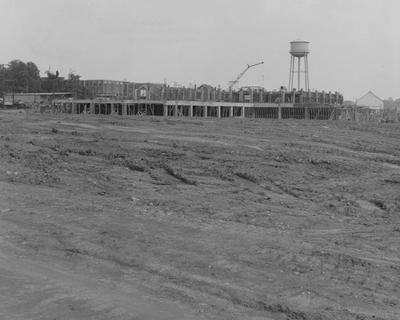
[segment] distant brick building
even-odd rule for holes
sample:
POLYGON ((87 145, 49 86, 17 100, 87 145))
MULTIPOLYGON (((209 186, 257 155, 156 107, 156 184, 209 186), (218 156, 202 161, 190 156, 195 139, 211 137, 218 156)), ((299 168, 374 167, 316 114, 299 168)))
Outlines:
POLYGON ((90 98, 102 97, 125 98, 129 98, 133 97, 133 87, 134 87, 133 83, 125 81, 107 80, 80 80, 83 87, 85 97, 90 98))
POLYGON ((140 100, 160 100, 162 95, 162 89, 164 85, 156 83, 135 83, 126 81, 104 80, 82 80, 81 83, 84 93, 84 97, 90 99, 102 97, 103 98, 129 99, 140 100))

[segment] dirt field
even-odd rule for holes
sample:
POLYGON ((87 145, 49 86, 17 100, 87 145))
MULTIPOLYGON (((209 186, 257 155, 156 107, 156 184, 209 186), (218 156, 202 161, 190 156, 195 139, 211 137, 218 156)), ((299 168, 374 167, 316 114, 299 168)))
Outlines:
POLYGON ((276 121, 243 119, 209 120, 104 117, 16 113, 0 111, 0 316, 2 320, 13 319, 160 319, 345 320, 400 319, 400 125, 391 124, 315 121, 276 121))

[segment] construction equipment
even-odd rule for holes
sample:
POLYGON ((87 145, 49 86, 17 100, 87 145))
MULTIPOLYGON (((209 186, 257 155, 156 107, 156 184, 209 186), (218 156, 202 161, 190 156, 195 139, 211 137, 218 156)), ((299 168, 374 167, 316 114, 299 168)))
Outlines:
POLYGON ((229 84, 228 89, 231 90, 239 81, 242 77, 249 69, 258 65, 264 64, 264 62, 262 61, 251 65, 247 64, 246 68, 232 81, 229 82, 229 84))

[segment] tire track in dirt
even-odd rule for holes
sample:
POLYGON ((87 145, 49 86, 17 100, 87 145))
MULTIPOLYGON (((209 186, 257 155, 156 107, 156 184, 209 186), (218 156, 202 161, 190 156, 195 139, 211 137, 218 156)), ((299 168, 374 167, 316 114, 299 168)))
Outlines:
MULTIPOLYGON (((93 277, 93 271, 88 273, 83 271, 74 269, 69 262, 66 266, 65 261, 57 262, 54 258, 50 261, 46 259, 37 260, 18 249, 5 245, 4 240, 0 242, 0 285, 4 277, 14 280, 14 288, 23 295, 20 301, 13 299, 12 305, 24 309, 20 304, 24 304, 24 293, 29 287, 40 301, 41 308, 28 311, 27 319, 41 319, 46 314, 46 310, 51 310, 53 304, 60 305, 69 300, 82 303, 90 314, 97 314, 100 319, 123 319, 127 316, 140 319, 159 320, 168 319, 172 320, 179 319, 202 319, 200 315, 194 314, 187 309, 165 301, 157 301, 153 298, 146 297, 146 292, 135 289, 133 285, 128 285, 111 280, 99 281, 98 275, 93 277), (49 291, 57 293, 52 297, 47 296, 49 291), (17 251, 19 256, 14 256, 17 251)), ((85 261, 92 268, 96 268, 98 272, 107 272, 107 268, 99 268, 96 262, 90 259, 85 261)), ((3 293, 2 300, 6 299, 7 293, 3 293)), ((23 315, 18 319, 25 319, 23 315)))

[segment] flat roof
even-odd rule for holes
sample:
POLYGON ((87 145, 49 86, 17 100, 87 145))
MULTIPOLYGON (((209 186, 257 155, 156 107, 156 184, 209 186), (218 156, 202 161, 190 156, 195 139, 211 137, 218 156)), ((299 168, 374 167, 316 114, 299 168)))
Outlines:
POLYGON ((71 92, 58 92, 50 93, 44 92, 42 93, 5 93, 5 95, 42 95, 46 96, 59 95, 63 95, 74 94, 71 92))

